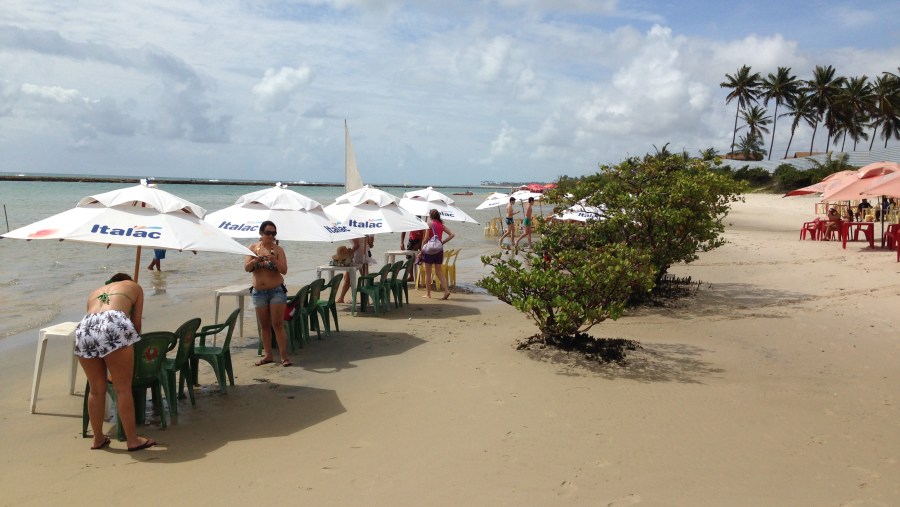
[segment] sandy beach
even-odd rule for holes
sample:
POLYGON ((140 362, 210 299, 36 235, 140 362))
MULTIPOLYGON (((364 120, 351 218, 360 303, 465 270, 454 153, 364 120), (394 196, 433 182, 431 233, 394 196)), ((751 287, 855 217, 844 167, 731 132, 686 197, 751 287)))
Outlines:
MULTIPOLYGON (((79 372, 75 397, 67 394, 68 345, 50 343, 36 414, 27 413, 35 352, 33 339, 0 354, 3 459, 0 479, 1 505, 101 504, 108 505, 281 503, 327 505, 795 505, 897 505, 900 501, 900 347, 895 328, 900 266, 893 251, 866 249, 867 243, 797 241, 800 224, 812 217, 814 198, 783 199, 772 195, 750 195, 727 217, 727 245, 671 271, 705 282, 695 297, 662 307, 643 308, 618 321, 595 326, 594 336, 637 339, 644 348, 629 355, 628 366, 588 364, 572 355, 516 351, 515 341, 537 332, 530 319, 483 293, 454 293, 450 301, 422 299, 423 291, 410 290, 410 304, 385 316, 340 314, 341 332, 312 342, 293 356, 294 367, 256 366, 256 332, 251 312, 245 314, 246 337, 233 342, 236 386, 220 395, 209 367, 202 368, 196 408, 181 400, 179 420, 164 430, 152 425, 140 430, 161 445, 139 453, 126 453, 124 443, 114 441, 110 450, 94 452, 80 435, 84 376, 79 372)), ((145 310, 144 330, 170 329, 191 317, 214 318, 209 296, 188 303, 153 297, 145 310)), ((460 267, 459 279, 472 283, 483 274, 474 254, 460 267)))

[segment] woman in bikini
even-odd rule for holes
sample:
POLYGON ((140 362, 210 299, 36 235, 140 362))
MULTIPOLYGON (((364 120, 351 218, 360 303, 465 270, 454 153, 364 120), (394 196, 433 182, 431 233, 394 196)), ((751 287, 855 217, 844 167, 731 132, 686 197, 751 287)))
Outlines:
POLYGON ((117 273, 106 284, 90 293, 87 304, 87 313, 76 328, 76 340, 75 353, 89 381, 88 411, 94 439, 92 449, 101 449, 110 445, 110 439, 103 434, 103 427, 108 370, 116 393, 118 412, 126 438, 128 451, 138 451, 157 444, 154 440, 137 436, 134 403, 132 393, 132 381, 134 365, 134 343, 140 340, 141 321, 144 298, 142 288, 125 273, 117 273))
POLYGON ((256 256, 245 256, 244 270, 253 274, 252 298, 260 326, 260 331, 264 352, 264 357, 255 363, 258 366, 274 362, 272 343, 272 331, 274 328, 282 366, 287 367, 292 365, 287 355, 287 336, 284 323, 284 312, 287 301, 287 290, 284 284, 283 275, 287 273, 287 263, 284 250, 276 244, 277 227, 270 221, 264 221, 260 227, 260 241, 249 246, 256 256))

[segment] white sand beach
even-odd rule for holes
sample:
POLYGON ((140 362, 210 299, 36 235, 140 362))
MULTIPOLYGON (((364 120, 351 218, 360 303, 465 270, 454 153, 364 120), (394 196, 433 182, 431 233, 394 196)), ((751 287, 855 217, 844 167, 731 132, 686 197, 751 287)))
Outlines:
MULTIPOLYGON (((0 468, 0 505, 122 504, 455 505, 730 505, 898 505, 900 499, 900 345, 895 328, 900 266, 893 251, 867 249, 865 243, 798 241, 801 222, 812 217, 814 199, 751 194, 729 214, 726 245, 672 271, 705 282, 696 296, 667 306, 643 308, 618 321, 595 326, 594 336, 637 339, 644 348, 630 354, 627 366, 590 364, 570 354, 516 351, 514 342, 537 331, 530 319, 485 294, 455 293, 449 301, 427 300, 413 289, 408 305, 385 316, 340 314, 341 332, 309 344, 293 356, 294 367, 256 366, 256 332, 251 312, 244 315, 248 337, 233 342, 237 385, 220 395, 209 367, 202 368, 196 408, 181 400, 179 420, 164 430, 152 425, 139 431, 161 442, 156 448, 131 454, 116 440, 107 451, 89 451, 91 440, 80 438, 84 376, 79 372, 76 397, 67 394, 68 345, 50 344, 36 414, 27 413, 34 358, 34 341, 0 354, 3 459, 0 468)), ((210 324, 213 311, 208 297, 190 302, 151 297, 145 311, 144 330, 166 329, 197 315, 210 324)), ((458 276, 469 283, 481 277, 480 266, 471 256, 458 276)))

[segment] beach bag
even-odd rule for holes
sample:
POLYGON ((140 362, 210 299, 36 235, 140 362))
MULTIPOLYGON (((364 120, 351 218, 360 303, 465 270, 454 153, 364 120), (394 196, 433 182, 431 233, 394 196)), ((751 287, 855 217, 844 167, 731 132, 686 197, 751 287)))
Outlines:
POLYGON ((434 255, 439 253, 443 251, 443 245, 439 238, 435 235, 433 225, 431 229, 432 234, 430 238, 422 247, 422 253, 429 255, 434 255))

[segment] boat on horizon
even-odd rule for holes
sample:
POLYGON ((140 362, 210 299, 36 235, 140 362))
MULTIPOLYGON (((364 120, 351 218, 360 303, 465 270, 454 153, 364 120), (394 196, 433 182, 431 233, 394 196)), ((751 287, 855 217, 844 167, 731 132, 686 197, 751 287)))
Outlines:
POLYGON ((451 194, 454 195, 461 195, 470 196, 475 194, 472 191, 468 190, 465 192, 456 192, 451 194))

